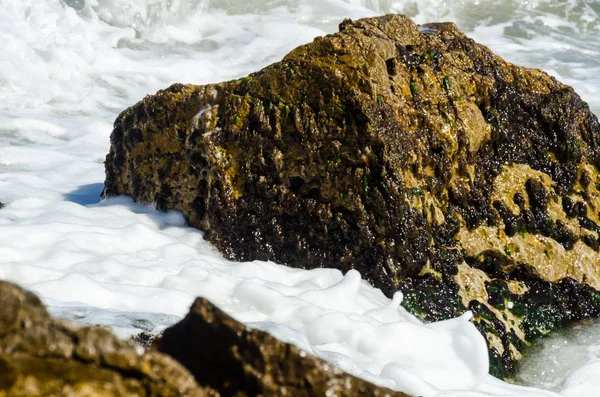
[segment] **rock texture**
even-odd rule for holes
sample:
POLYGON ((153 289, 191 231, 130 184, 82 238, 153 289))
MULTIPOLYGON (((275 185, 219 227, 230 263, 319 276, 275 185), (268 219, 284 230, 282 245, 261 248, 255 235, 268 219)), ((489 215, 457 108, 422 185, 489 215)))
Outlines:
POLYGON ((204 86, 176 84, 124 111, 115 122, 107 161, 104 197, 126 194, 143 203, 155 203, 159 209, 178 209, 227 257, 238 260, 271 260, 305 268, 336 267, 344 271, 354 268, 388 295, 399 289, 405 293, 405 306, 426 320, 438 320, 473 310, 475 323, 488 339, 493 374, 506 377, 531 340, 571 321, 600 314, 599 212, 600 208, 600 124, 574 91, 541 71, 518 67, 506 62, 459 32, 453 24, 416 25, 405 16, 392 15, 341 23, 339 32, 295 49, 281 61, 243 79, 204 86))
POLYGON ((219 395, 208 389, 204 390, 197 385, 192 375, 169 356, 154 352, 140 354, 140 347, 130 342, 119 340, 107 330, 99 327, 79 328, 69 324, 51 320, 45 308, 36 296, 8 282, 0 281, 0 396, 20 397, 31 396, 191 396, 206 397, 219 395))
POLYGON ((204 298, 197 298, 186 317, 179 324, 167 329, 157 343, 159 351, 169 354, 187 367, 200 384, 207 385, 216 390, 224 397, 235 396, 296 396, 300 397, 323 396, 354 397, 352 396, 408 397, 406 394, 379 387, 345 373, 324 361, 300 350, 293 345, 279 341, 265 332, 248 328, 230 317, 204 298))

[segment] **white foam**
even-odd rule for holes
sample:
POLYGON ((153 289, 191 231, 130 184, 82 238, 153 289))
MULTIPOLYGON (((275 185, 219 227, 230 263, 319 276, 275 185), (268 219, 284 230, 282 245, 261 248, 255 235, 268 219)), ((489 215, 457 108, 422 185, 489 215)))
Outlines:
MULTIPOLYGON (((557 4, 550 1, 446 0, 268 0, 0 0, 0 200, 9 204, 0 211, 0 278, 15 281, 39 294, 53 314, 86 323, 111 325, 123 337, 142 330, 156 332, 184 316, 195 296, 205 296, 239 320, 262 329, 326 359, 352 373, 391 388, 425 396, 553 396, 554 392, 507 384, 490 377, 484 341, 466 316, 426 326, 400 307, 401 293, 391 300, 362 280, 356 271, 343 274, 332 269, 297 270, 267 262, 233 263, 225 260, 202 239, 200 231, 185 227, 183 216, 174 212, 164 214, 120 196, 98 203, 104 177, 103 161, 108 150, 112 123, 118 113, 144 96, 175 82, 211 83, 243 76, 281 58, 286 52, 318 35, 333 32, 344 17, 358 18, 394 11, 408 13, 421 23, 449 19, 509 60, 544 69, 574 86, 597 114, 600 109, 598 6, 594 3, 566 0, 557 4)), ((568 379, 550 385, 533 378, 528 383, 559 391, 565 396, 580 395, 600 386, 594 355, 570 363, 568 379)))

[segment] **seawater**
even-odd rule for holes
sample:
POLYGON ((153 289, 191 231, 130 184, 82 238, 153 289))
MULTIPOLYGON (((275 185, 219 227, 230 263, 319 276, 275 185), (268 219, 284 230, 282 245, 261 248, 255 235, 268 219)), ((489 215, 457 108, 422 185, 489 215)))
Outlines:
POLYGON ((567 332, 562 339, 549 339, 545 349, 535 350, 525 363, 519 380, 538 389, 506 384, 488 376, 484 341, 465 317, 425 326, 400 307, 401 295, 390 301, 352 272, 344 276, 336 270, 300 271, 267 262, 237 264, 226 261, 175 213, 163 214, 125 198, 115 198, 99 203, 112 123, 118 113, 145 96, 176 82, 201 84, 239 78, 282 58, 289 50, 318 36, 334 32, 341 20, 392 13, 407 13, 419 23, 453 21, 470 36, 513 63, 542 69, 575 88, 596 114, 600 114, 600 2, 580 0, 455 0, 59 0, 0 0, 0 200, 9 205, 0 212, 0 278, 15 281, 40 295, 53 314, 85 323, 110 325, 123 337, 142 330, 156 332, 183 317, 195 295, 206 296, 239 320, 268 331, 373 382, 416 395, 435 396, 553 396, 556 391, 565 396, 592 396, 600 386, 596 341, 599 327, 595 322, 580 328, 582 336, 567 332))
POLYGON ((551 390, 560 391, 562 395, 575 397, 586 396, 598 396, 598 388, 591 385, 600 377, 600 319, 588 319, 559 331, 540 341, 529 350, 516 379, 520 383, 531 384, 551 390))

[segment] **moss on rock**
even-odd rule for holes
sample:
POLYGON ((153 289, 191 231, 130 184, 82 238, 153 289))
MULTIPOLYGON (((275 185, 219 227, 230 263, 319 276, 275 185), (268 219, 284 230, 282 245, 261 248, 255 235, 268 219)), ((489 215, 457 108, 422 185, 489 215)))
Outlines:
POLYGON ((143 203, 155 203, 159 209, 178 209, 227 257, 236 260, 271 260, 302 268, 333 267, 345 271, 354 268, 388 295, 399 289, 406 293, 405 306, 427 320, 438 320, 473 309, 476 324, 487 338, 495 376, 507 376, 531 339, 579 318, 598 315, 599 301, 590 298, 600 286, 599 236, 600 184, 600 124, 574 90, 541 71, 512 65, 462 34, 452 23, 438 23, 419 26, 403 15, 342 21, 339 32, 293 50, 283 60, 243 79, 202 86, 177 84, 146 98, 120 115, 115 123, 107 159, 104 197, 126 194, 143 203))

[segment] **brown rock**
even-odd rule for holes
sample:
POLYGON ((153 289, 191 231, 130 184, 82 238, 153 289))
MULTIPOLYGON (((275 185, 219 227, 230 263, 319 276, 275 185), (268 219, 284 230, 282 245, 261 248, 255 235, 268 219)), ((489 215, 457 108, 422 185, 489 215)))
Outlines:
POLYGON ((178 324, 165 330, 162 337, 158 342, 158 350, 172 356, 187 367, 199 383, 218 391, 222 397, 235 396, 278 396, 317 396, 322 397, 329 396, 348 397, 353 396, 408 397, 406 394, 375 386, 368 382, 345 373, 328 363, 289 344, 281 342, 265 332, 249 328, 236 321, 205 299, 197 298, 187 316, 178 324))
POLYGON ((170 357, 156 352, 142 354, 134 343, 120 340, 105 329, 97 327, 83 328, 62 322, 51 320, 45 308, 36 296, 8 282, 0 281, 0 396, 170 396, 218 396, 214 392, 200 388, 190 373, 170 357))
POLYGON ((0 311, 0 397, 57 396, 194 396, 202 397, 234 396, 371 396, 406 397, 406 395, 381 388, 347 374, 318 358, 301 351, 294 346, 279 341, 264 332, 250 329, 230 317, 206 300, 198 298, 186 318, 178 324, 166 330, 163 337, 154 341, 154 349, 147 351, 133 342, 118 339, 106 329, 98 327, 82 328, 70 323, 52 320, 37 297, 13 284, 0 280, 0 300, 4 308, 0 311), (175 360, 179 361, 190 369, 192 375, 175 360))

